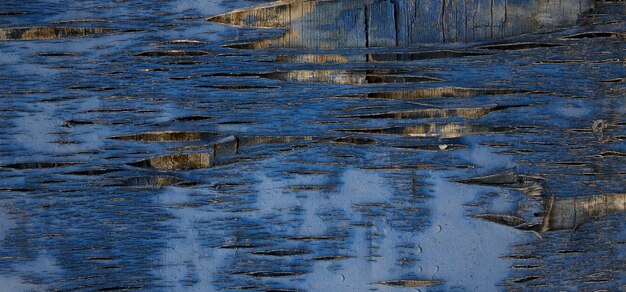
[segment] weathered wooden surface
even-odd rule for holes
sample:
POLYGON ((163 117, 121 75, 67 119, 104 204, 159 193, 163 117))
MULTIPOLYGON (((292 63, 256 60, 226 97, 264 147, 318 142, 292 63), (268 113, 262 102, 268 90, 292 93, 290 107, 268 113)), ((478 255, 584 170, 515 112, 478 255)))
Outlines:
POLYGON ((572 230, 594 218, 604 216, 613 213, 626 211, 626 194, 603 194, 589 197, 557 198, 551 198, 547 201, 545 209, 546 214, 543 219, 541 231, 558 230, 572 230))
POLYGON ((73 37, 81 37, 102 34, 110 30, 109 29, 103 28, 75 27, 26 27, 24 28, 0 28, 0 41, 15 40, 32 40, 55 39, 73 37))
MULTIPOLYGON (((331 22, 321 27, 294 26, 304 33, 285 41, 294 44, 323 44, 331 50, 240 50, 251 46, 234 44, 278 36, 274 30, 232 27, 205 21, 207 17, 260 3, 235 1, 68 1, 34 0, 30 1, 0 1, 0 31, 16 32, 0 40, 0 290, 14 291, 242 291, 456 291, 537 291, 623 291, 626 286, 626 220, 617 203, 626 191, 626 124, 624 64, 624 2, 598 3, 595 10, 573 27, 523 35, 497 44, 438 44, 417 48, 338 49, 337 45, 374 43, 407 45, 412 41, 407 29, 387 34, 374 28, 342 40, 336 29, 353 30, 385 13, 381 21, 408 28, 409 19, 389 12, 391 2, 379 2, 368 11, 355 5, 344 22, 311 11, 306 24, 331 22)), ((419 18, 436 29, 427 38, 440 42, 439 19, 419 18)), ((419 2, 438 10, 438 2, 419 2)))
POLYGON ((593 8, 593 0, 564 0, 560 1, 540 0, 479 0, 471 1, 449 0, 389 0, 315 1, 293 0, 276 2, 230 12, 212 17, 207 20, 233 25, 247 27, 280 28, 287 29, 282 37, 254 42, 247 46, 258 49, 274 47, 324 49, 335 48, 384 47, 403 47, 418 46, 427 43, 456 42, 469 42, 501 39, 543 29, 575 25, 582 16, 593 8))

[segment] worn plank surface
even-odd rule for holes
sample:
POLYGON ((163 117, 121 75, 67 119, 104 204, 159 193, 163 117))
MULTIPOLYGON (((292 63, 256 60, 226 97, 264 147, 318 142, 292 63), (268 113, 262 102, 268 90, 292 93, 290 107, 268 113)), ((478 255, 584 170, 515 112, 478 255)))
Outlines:
MULTIPOLYGON (((265 4, 251 16, 249 8, 263 1, 35 1, 0 1, 0 291, 416 291, 534 291, 623 291, 626 287, 626 223, 624 207, 626 168, 626 93, 624 68, 625 2, 597 2, 594 11, 569 27, 547 29, 494 42, 490 39, 540 27, 541 21, 566 21, 549 15, 566 0, 527 10, 532 1, 444 1, 293 1, 265 4), (215 15, 238 28, 205 21, 215 15), (465 43, 484 38, 489 43, 465 43), (260 25, 283 30, 247 27, 260 25)), ((581 11, 590 9, 590 2, 580 2, 581 11)), ((561 10, 566 18, 578 14, 561 10)))
POLYGON ((400 47, 418 46, 428 43, 455 42, 466 42, 496 40, 527 33, 541 29, 554 28, 574 25, 582 16, 593 8, 593 0, 564 0, 560 1, 538 0, 477 0, 473 1, 451 0, 365 0, 346 1, 332 0, 330 1, 281 1, 226 13, 209 18, 210 21, 245 27, 283 28, 287 31, 284 36, 277 39, 261 41, 250 44, 256 48, 280 47, 299 48, 317 48, 400 47))

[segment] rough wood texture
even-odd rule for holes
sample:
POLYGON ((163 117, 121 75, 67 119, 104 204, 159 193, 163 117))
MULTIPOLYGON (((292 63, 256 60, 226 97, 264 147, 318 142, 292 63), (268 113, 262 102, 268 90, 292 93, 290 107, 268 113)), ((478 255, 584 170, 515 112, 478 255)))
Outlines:
POLYGON ((62 38, 81 37, 100 34, 110 31, 110 29, 102 28, 71 27, 22 27, 20 28, 0 28, 0 41, 19 40, 32 40, 55 39, 62 38))
POLYGON ((611 213, 626 211, 626 194, 603 194, 594 196, 565 198, 552 198, 546 202, 546 212, 541 229, 542 232, 553 230, 560 230, 575 229, 578 225, 582 224, 591 218, 604 216, 611 213))
POLYGON ((365 0, 343 1, 301 1, 279 1, 264 5, 217 15, 207 20, 238 26, 288 29, 281 38, 255 42, 247 47, 256 49, 277 47, 300 48, 347 48, 370 47, 404 47, 415 46, 425 43, 452 42, 466 42, 492 40, 523 34, 539 29, 561 27, 575 24, 579 18, 593 7, 593 0, 565 0, 559 1, 537 0, 479 0, 471 1, 449 0, 365 0))

